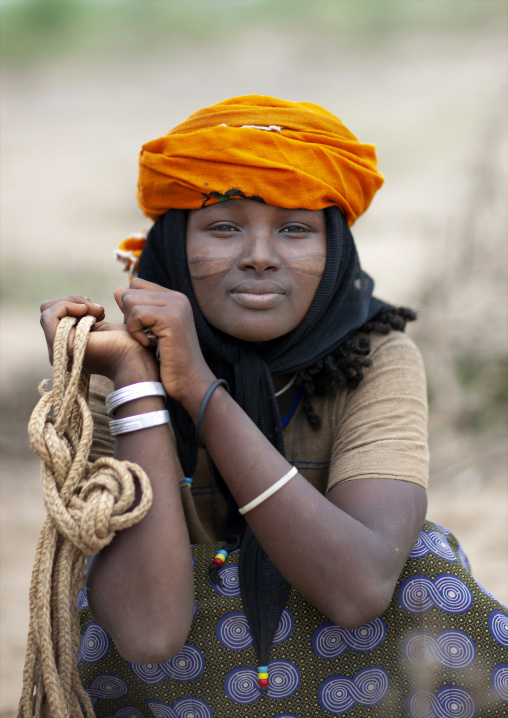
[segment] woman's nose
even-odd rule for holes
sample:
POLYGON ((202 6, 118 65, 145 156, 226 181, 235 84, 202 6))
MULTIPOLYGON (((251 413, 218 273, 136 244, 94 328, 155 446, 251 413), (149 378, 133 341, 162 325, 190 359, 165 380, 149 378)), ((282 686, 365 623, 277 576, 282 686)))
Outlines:
POLYGON ((240 269, 245 270, 251 269, 259 273, 268 270, 274 270, 279 269, 281 265, 281 261, 275 244, 275 240, 267 230, 257 230, 244 237, 239 262, 240 269))

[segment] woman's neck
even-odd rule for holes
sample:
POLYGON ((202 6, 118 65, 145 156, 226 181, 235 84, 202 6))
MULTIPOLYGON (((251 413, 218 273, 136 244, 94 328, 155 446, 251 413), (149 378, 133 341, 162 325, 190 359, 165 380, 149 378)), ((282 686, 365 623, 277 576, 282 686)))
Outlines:
MULTIPOLYGON (((278 406, 281 419, 284 419, 290 412, 294 405, 298 392, 298 386, 297 388, 294 383, 277 397, 278 406)), ((293 374, 288 374, 272 375, 273 386, 276 393, 285 388, 294 376, 294 372, 293 374)), ((214 373, 218 375, 219 368, 218 361, 212 357, 207 357, 207 362, 214 373)))
MULTIPOLYGON (((281 419, 284 419, 289 413, 293 407, 298 391, 298 387, 293 383, 282 393, 277 398, 278 406, 281 419)), ((283 375, 272 375, 272 379, 274 387, 276 393, 286 387, 291 381, 295 374, 285 374, 283 375)))

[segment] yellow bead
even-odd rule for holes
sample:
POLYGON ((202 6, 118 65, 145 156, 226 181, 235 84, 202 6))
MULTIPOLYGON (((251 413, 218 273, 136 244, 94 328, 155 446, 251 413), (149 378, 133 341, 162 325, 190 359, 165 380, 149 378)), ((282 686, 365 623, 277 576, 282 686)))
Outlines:
POLYGON ((268 673, 258 673, 258 679, 268 679, 268 673))

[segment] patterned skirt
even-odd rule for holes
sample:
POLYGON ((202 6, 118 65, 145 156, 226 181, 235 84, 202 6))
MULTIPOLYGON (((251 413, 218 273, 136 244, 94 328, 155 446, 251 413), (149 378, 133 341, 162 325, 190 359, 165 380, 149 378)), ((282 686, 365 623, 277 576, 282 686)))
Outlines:
POLYGON ((357 718, 500 718, 508 715, 508 610, 472 578, 464 552, 451 532, 427 520, 396 585, 391 604, 380 617, 352 631, 335 625, 292 588, 272 646, 268 668, 270 685, 266 694, 258 687, 257 660, 240 595, 237 566, 238 554, 231 553, 221 571, 222 585, 211 583, 208 566, 219 546, 210 544, 193 546, 196 603, 195 615, 186 644, 177 656, 164 664, 132 664, 120 657, 112 640, 90 614, 84 588, 79 597, 82 638, 78 659, 81 681, 90 696, 97 718, 297 718, 328 718, 336 715, 357 718))

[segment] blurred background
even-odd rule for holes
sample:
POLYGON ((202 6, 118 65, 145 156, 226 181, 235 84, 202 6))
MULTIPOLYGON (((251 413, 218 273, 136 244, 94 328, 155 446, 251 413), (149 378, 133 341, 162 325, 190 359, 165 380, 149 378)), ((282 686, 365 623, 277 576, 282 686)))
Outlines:
POLYGON ((36 459, 28 447, 26 424, 36 400, 39 380, 52 376, 38 319, 41 300, 81 293, 106 306, 107 318, 119 320, 111 292, 127 281, 112 256, 119 240, 150 225, 136 205, 137 154, 142 143, 161 135, 198 108, 235 95, 258 93, 321 104, 340 117, 362 141, 375 143, 386 182, 367 214, 356 223, 354 232, 364 268, 375 277, 378 297, 417 309, 420 319, 409 331, 421 348, 428 369, 432 460, 429 517, 457 533, 479 581, 504 602, 508 601, 507 540, 508 508, 507 454, 508 356, 507 162, 508 6, 504 0, 65 0, 0 0, 1 54, 1 333, 2 565, 1 718, 14 716, 20 689, 28 618, 28 587, 35 545, 44 516, 36 459))

